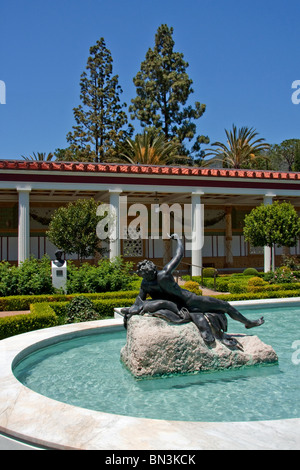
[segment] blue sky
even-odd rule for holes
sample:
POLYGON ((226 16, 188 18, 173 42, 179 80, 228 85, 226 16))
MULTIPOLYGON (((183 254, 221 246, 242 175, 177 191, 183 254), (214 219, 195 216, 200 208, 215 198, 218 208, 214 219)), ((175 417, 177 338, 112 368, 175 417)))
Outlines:
POLYGON ((193 0, 189 1, 169 0, 42 0, 11 0, 0 3, 0 78, 6 85, 6 104, 0 104, 0 158, 16 159, 34 152, 48 152, 67 147, 66 136, 74 124, 73 108, 79 104, 79 82, 86 65, 90 47, 102 36, 114 60, 114 73, 119 75, 119 83, 123 90, 122 101, 129 103, 135 96, 135 88, 132 82, 149 47, 153 47, 155 34, 159 26, 165 23, 174 28, 175 51, 182 52, 189 65, 188 72, 193 82, 194 93, 189 100, 205 103, 207 107, 205 115, 198 121, 197 132, 210 137, 211 141, 225 141, 225 130, 233 125, 253 127, 270 143, 279 143, 286 139, 300 138, 300 106, 292 103, 292 82, 300 79, 299 45, 300 41, 300 0, 193 0))

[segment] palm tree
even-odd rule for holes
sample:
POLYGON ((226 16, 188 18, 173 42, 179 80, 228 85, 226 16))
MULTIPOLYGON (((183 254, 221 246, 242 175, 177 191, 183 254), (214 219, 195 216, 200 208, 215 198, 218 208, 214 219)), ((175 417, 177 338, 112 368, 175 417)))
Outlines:
POLYGON ((237 128, 234 124, 232 131, 225 130, 227 138, 227 145, 219 142, 214 143, 211 145, 219 147, 215 149, 209 149, 205 156, 211 155, 215 156, 214 161, 218 160, 223 163, 223 167, 240 169, 241 168, 254 167, 260 159, 267 160, 269 159, 261 153, 269 149, 269 144, 265 143, 265 139, 263 138, 256 139, 258 134, 254 128, 243 127, 237 130, 237 128))
POLYGON ((178 154, 179 144, 173 141, 166 141, 164 134, 158 134, 154 131, 144 131, 144 134, 137 134, 134 140, 130 138, 127 139, 125 147, 119 157, 119 158, 113 160, 125 161, 132 164, 136 163, 141 164, 155 165, 170 164, 189 164, 191 159, 185 156, 181 156, 178 154))
POLYGON ((54 156, 52 153, 48 153, 48 155, 45 154, 47 153, 37 152, 37 155, 34 151, 33 154, 28 157, 22 155, 22 158, 27 161, 51 161, 54 156))

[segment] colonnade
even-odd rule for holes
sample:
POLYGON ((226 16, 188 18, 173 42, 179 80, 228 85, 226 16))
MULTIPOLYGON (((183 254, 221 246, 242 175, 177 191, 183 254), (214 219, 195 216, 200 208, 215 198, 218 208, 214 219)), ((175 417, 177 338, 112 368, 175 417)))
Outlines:
MULTIPOLYGON (((201 275, 202 259, 202 249, 203 238, 202 240, 204 215, 203 216, 204 207, 201 202, 201 198, 204 193, 201 191, 193 191, 191 194, 191 227, 193 236, 191 242, 191 254, 192 275, 197 276, 201 275)), ((31 187, 27 186, 17 187, 19 204, 18 221, 18 262, 19 264, 30 256, 30 197, 31 187)), ((116 222, 115 231, 116 235, 115 240, 110 240, 110 258, 112 259, 121 255, 120 224, 120 196, 122 192, 120 189, 111 189, 109 192, 109 202, 116 215, 115 224, 116 222)), ((231 244, 232 242, 232 230, 231 209, 229 206, 226 210, 226 235, 225 239, 226 247, 226 262, 229 267, 232 262, 231 244)), ((264 268, 267 273, 271 268, 271 258, 272 260, 271 248, 264 246, 264 268)), ((264 195, 264 204, 271 204, 275 195, 269 193, 264 195)))

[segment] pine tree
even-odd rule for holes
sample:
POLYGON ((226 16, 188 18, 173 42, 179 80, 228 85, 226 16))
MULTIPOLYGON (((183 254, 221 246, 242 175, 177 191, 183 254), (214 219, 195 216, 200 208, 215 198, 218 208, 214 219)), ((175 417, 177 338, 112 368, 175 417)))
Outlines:
POLYGON ((183 54, 174 51, 173 28, 162 24, 158 29, 155 38, 155 45, 153 49, 149 49, 139 71, 133 80, 136 87, 137 97, 131 100, 132 104, 129 108, 132 119, 138 119, 142 127, 149 129, 153 128, 163 132, 167 141, 171 139, 176 140, 181 144, 183 153, 188 155, 189 151, 184 147, 184 141, 196 138, 190 152, 200 152, 200 144, 209 142, 208 137, 200 136, 195 137, 196 131, 196 125, 194 121, 200 118, 205 111, 206 105, 195 102, 194 107, 186 104, 192 91, 192 82, 186 71, 188 64, 184 59, 183 54))
POLYGON ((104 39, 100 37, 95 46, 90 47, 90 56, 88 59, 86 68, 87 72, 82 72, 80 83, 81 92, 80 97, 82 104, 73 110, 77 126, 73 126, 74 131, 67 134, 67 140, 70 144, 70 149, 76 154, 80 154, 83 150, 92 159, 97 162, 110 157, 115 153, 116 146, 130 134, 130 128, 124 129, 128 121, 126 113, 123 109, 126 105, 125 103, 121 104, 119 96, 122 92, 122 90, 118 83, 118 75, 112 75, 113 71, 113 60, 110 52, 106 47, 104 39))

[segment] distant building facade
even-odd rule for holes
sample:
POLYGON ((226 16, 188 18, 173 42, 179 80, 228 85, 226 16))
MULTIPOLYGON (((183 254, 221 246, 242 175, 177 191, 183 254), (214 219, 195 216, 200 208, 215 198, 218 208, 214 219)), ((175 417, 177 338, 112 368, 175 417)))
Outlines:
MULTIPOLYGON (((244 170, 119 164, 47 162, 0 160, 0 259, 14 263, 21 262, 32 254, 39 259, 46 253, 53 259, 56 249, 46 237, 46 232, 53 212, 59 207, 80 198, 93 198, 100 203, 113 204, 118 218, 120 211, 120 203, 125 197, 129 208, 134 204, 142 204, 147 207, 176 204, 182 207, 190 205, 191 211, 190 225, 204 230, 204 243, 202 249, 186 244, 185 256, 180 267, 181 271, 199 275, 203 266, 213 266, 219 269, 235 270, 252 267, 268 269, 270 261, 270 250, 266 247, 255 248, 246 243, 243 236, 243 221, 245 216, 253 208, 261 204, 269 204, 276 200, 291 202, 299 213, 300 209, 300 173, 280 172, 261 170, 244 170)), ((173 245, 159 234, 158 238, 153 238, 149 237, 134 239, 124 239, 124 236, 118 236, 115 242, 109 244, 109 257, 121 255, 127 260, 137 262, 145 258, 153 259, 159 267, 172 255, 173 245)), ((299 244, 290 250, 290 254, 300 254, 299 244)), ((275 248, 278 259, 282 254, 282 248, 275 248)), ((170 231, 174 227, 171 221, 170 231)))

